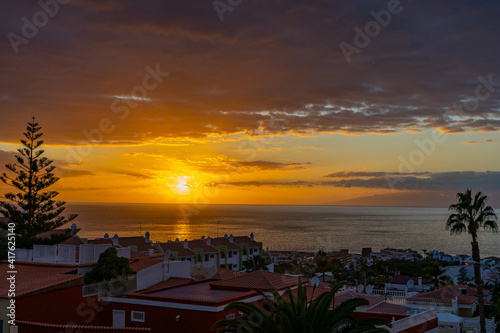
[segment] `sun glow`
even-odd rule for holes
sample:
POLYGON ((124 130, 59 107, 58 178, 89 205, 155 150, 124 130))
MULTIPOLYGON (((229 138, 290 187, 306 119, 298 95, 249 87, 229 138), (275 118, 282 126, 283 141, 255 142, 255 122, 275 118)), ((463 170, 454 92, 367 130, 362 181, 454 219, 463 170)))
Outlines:
POLYGON ((175 177, 172 177, 173 181, 173 184, 168 184, 168 185, 172 190, 175 193, 181 195, 186 195, 190 194, 193 188, 193 187, 197 186, 197 183, 195 183, 192 177, 188 176, 179 176, 175 177))

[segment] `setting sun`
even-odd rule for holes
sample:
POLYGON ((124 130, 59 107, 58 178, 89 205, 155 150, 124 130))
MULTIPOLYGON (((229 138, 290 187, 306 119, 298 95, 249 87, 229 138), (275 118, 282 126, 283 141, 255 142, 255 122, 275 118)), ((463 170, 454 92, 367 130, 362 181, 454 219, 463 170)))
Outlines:
POLYGON ((174 184, 170 184, 168 185, 172 190, 175 193, 181 195, 187 195, 191 193, 191 190, 195 184, 193 183, 192 182, 192 177, 186 176, 179 176, 174 179, 175 183, 174 184))

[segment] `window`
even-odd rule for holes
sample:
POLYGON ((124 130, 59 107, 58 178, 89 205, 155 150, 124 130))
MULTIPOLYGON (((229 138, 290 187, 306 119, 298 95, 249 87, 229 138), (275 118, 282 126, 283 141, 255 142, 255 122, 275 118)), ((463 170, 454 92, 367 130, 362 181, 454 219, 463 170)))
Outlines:
POLYGON ((138 322, 144 322, 145 320, 145 314, 144 312, 132 311, 131 312, 131 321, 138 322))
POLYGON ((209 259, 209 255, 205 255, 205 261, 208 261, 209 259))
POLYGON ((232 252, 228 252, 228 257, 231 258, 232 258, 232 254, 234 254, 232 252))
POLYGON ((211 256, 210 254, 210 258, 214 258, 214 257, 213 253, 211 256))
POLYGON ((235 255, 237 255, 237 252, 235 251, 232 253, 235 255))

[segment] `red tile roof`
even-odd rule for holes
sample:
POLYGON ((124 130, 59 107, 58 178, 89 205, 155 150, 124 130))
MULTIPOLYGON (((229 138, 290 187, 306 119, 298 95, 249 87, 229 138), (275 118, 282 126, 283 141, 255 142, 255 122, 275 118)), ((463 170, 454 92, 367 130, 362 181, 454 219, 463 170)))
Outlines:
POLYGON ((246 274, 246 273, 224 268, 222 267, 218 267, 217 269, 217 273, 212 277, 215 279, 223 280, 246 274))
MULTIPOLYGON (((41 264, 32 264, 16 262, 15 268, 16 274, 16 296, 22 296, 36 291, 40 291, 46 288, 53 287, 81 279, 83 284, 83 275, 75 274, 66 274, 75 270, 75 266, 65 265, 41 264)), ((8 294, 9 286, 7 279, 9 277, 7 264, 2 263, 0 273, 0 298, 7 298, 8 294)))
MULTIPOLYGON (((167 243, 169 242, 165 243, 157 243, 165 253, 168 250, 178 252, 178 256, 181 257, 195 257, 196 255, 192 250, 188 248, 184 248, 183 243, 179 242, 180 243, 173 242, 167 243)), ((174 254, 171 254, 170 258, 174 258, 174 254)))
POLYGON ((170 278, 164 281, 158 283, 146 289, 146 290, 150 291, 168 288, 171 287, 183 285, 191 283, 195 280, 188 278, 186 278, 170 277, 170 278))
POLYGON ((404 314, 409 310, 412 308, 406 306, 395 304, 388 303, 384 301, 384 302, 381 303, 367 310, 366 312, 371 313, 394 314, 392 315, 397 314, 399 315, 404 314))
POLYGON ((74 245, 79 246, 77 245, 86 244, 76 235, 73 236, 67 239, 60 243, 60 244, 67 245, 74 245))
POLYGON ((223 245, 227 246, 227 249, 230 250, 240 250, 240 247, 234 243, 231 243, 230 240, 224 237, 217 237, 219 238, 215 238, 211 239, 211 242, 212 246, 219 246, 223 245))
POLYGON ((161 255, 156 255, 152 256, 134 259, 129 262, 129 265, 132 271, 132 272, 136 273, 139 271, 154 265, 162 262, 163 260, 163 256, 161 255))
POLYGON ((118 238, 118 242, 122 247, 126 247, 135 246, 137 249, 137 251, 144 252, 146 252, 154 248, 151 243, 146 242, 145 237, 143 236, 136 236, 132 237, 120 237, 118 238))
POLYGON ((244 291, 254 289, 258 289, 264 291, 266 291, 271 288, 278 290, 282 290, 289 286, 292 287, 298 285, 298 278, 293 277, 283 274, 260 270, 240 275, 229 279, 216 281, 211 283, 211 288, 217 289, 234 290, 240 290, 244 291))
POLYGON ((125 294, 131 298, 148 298, 158 300, 187 303, 204 304, 225 304, 257 295, 254 291, 226 290, 228 289, 215 289, 210 287, 211 281, 203 280, 187 284, 175 286, 171 288, 159 289, 151 291, 147 290, 142 292, 136 292, 125 294))
MULTIPOLYGON (((475 303, 477 300, 477 292, 476 288, 464 285, 454 285, 440 288, 433 291, 418 294, 408 298, 407 301, 419 301, 433 299, 437 303, 450 304, 455 297, 458 297, 458 304, 465 304, 469 305, 475 303), (462 294, 459 289, 466 289, 466 294, 462 294)), ((483 289, 484 296, 488 295, 490 291, 486 289, 483 289)))
POLYGON ((100 245, 108 244, 113 245, 112 239, 108 239, 110 238, 106 239, 101 239, 87 240, 87 244, 100 245))
POLYGON ((191 249, 201 248, 202 249, 204 254, 209 253, 218 253, 218 251, 215 247, 207 245, 205 241, 200 239, 198 239, 194 240, 188 241, 188 247, 191 249))
POLYGON ((235 236, 237 237, 233 237, 234 244, 235 243, 239 244, 242 243, 248 243, 250 248, 260 248, 260 244, 255 241, 253 241, 247 236, 235 236))

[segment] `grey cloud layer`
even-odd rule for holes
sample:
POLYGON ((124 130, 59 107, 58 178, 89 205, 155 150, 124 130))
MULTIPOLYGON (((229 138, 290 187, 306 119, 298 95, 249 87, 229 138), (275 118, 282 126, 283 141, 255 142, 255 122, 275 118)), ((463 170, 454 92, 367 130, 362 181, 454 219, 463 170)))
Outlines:
MULTIPOLYGON (((262 122, 271 118, 259 112, 285 109, 289 112, 274 115, 281 121, 266 129, 269 133, 366 132, 388 133, 405 130, 439 127, 451 132, 470 131, 498 131, 500 127, 500 109, 498 92, 493 93, 472 112, 450 112, 452 106, 474 95, 478 76, 492 74, 496 81, 500 81, 499 55, 500 3, 493 1, 401 1, 404 10, 392 19, 390 24, 347 64, 339 47, 339 42, 353 43, 355 25, 362 28, 373 18, 369 13, 387 8, 387 1, 353 1, 339 3, 330 1, 248 1, 227 13, 224 22, 220 22, 211 1, 74 1, 60 8, 60 13, 15 55, 7 38, 0 40, 0 84, 1 140, 13 142, 18 135, 18 128, 33 114, 39 116, 53 142, 77 143, 89 141, 81 131, 96 128, 103 117, 111 118, 117 128, 104 137, 102 143, 138 142, 159 137, 202 137, 207 135, 257 131, 262 122), (141 83, 146 65, 157 65, 172 74, 156 89, 148 93, 149 102, 142 102, 122 121, 110 108, 115 96, 129 95, 132 88, 141 83)), ((23 15, 29 18, 39 9, 36 3, 24 0, 0 4, 0 31, 4 37, 10 31, 20 33, 23 15)))

